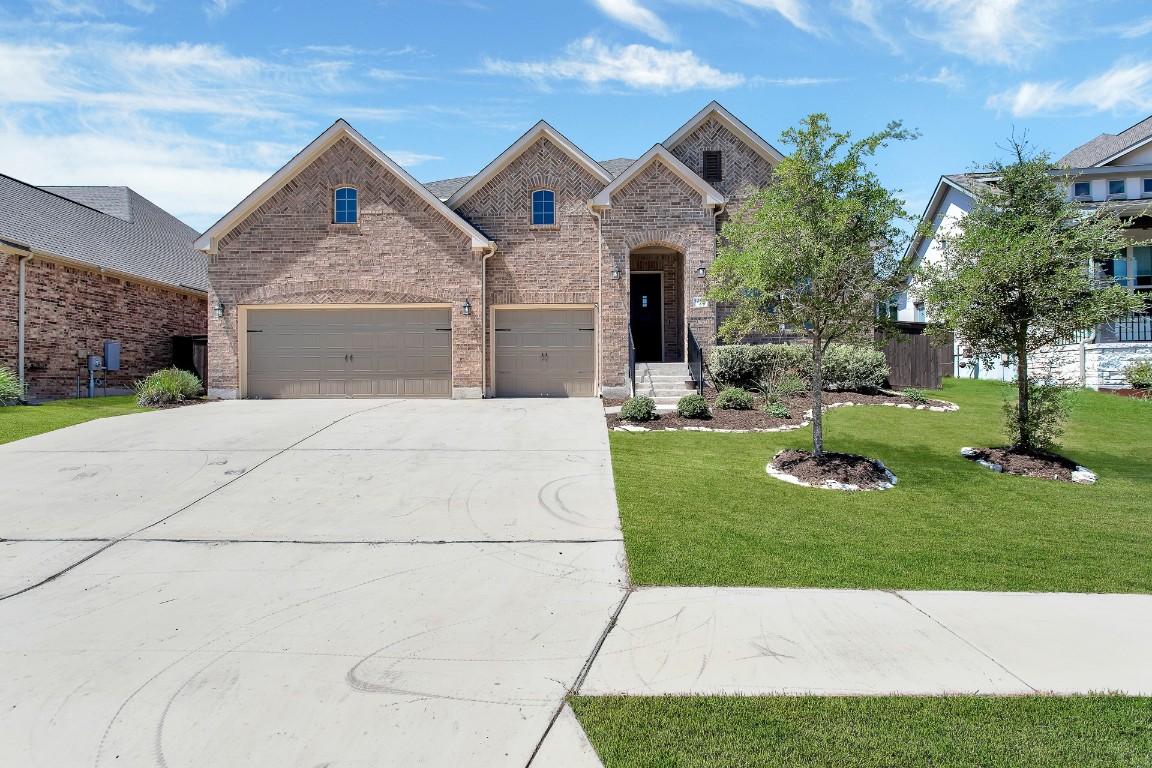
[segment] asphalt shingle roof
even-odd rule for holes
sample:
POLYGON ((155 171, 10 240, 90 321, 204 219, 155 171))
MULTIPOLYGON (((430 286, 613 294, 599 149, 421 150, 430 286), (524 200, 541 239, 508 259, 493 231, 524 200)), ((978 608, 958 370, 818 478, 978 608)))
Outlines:
POLYGON ((196 231, 127 187, 55 187, 39 188, 0 174, 0 238, 68 259, 173 286, 206 290, 206 255, 192 247, 196 231))
POLYGON ((1070 168, 1087 168, 1096 166, 1105 160, 1152 136, 1152 116, 1118 134, 1102 134, 1089 142, 1071 151, 1058 162, 1070 168))
MULTIPOLYGON (((447 200, 468 182, 473 176, 466 176, 434 181, 423 184, 425 188, 442 200, 447 200)), ((622 173, 635 161, 627 158, 618 158, 597 163, 602 167, 615 179, 622 173)))

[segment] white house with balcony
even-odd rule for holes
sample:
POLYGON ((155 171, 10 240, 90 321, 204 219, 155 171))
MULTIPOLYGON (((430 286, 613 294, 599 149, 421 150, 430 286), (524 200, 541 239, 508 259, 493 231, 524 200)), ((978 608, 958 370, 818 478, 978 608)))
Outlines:
MULTIPOLYGON (((1146 310, 1084 331, 1074 343, 1051 347, 1037 354, 1033 364, 1066 381, 1097 389, 1127 386, 1122 371, 1131 361, 1152 357, 1152 245, 1135 244, 1152 239, 1152 116, 1118 134, 1103 134, 1063 156, 1058 164, 1068 169, 1071 181, 1066 193, 1087 211, 1107 205, 1127 221, 1130 245, 1103 262, 1089 265, 1114 281, 1147 297, 1146 310)), ((995 177, 983 173, 942 176, 923 216, 932 223, 934 232, 949 231, 971 210, 976 192, 982 185, 995 184, 995 177)), ((1009 380, 1016 374, 1012 359, 1006 357, 990 368, 967 355, 965 341, 956 340, 954 371, 955 376, 1009 380)), ((924 306, 904 293, 892 310, 898 320, 906 322, 926 322, 924 306)), ((910 245, 919 263, 940 258, 940 245, 936 238, 919 238, 910 245)))

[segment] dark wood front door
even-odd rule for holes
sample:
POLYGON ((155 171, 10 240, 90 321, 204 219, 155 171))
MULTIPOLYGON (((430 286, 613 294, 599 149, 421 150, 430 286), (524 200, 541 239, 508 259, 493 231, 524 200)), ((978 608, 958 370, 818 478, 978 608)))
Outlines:
POLYGON ((634 342, 637 362, 659 362, 663 361, 662 338, 663 310, 662 291, 662 274, 658 273, 631 274, 630 325, 634 342))

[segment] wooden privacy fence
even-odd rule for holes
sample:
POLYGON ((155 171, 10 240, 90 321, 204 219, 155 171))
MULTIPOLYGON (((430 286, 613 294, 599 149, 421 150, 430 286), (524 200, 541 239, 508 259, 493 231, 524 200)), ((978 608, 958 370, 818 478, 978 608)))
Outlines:
POLYGON ((943 377, 952 375, 953 365, 953 339, 951 334, 937 343, 925 331, 925 323, 898 323, 899 335, 888 340, 883 349, 890 370, 889 385, 893 387, 910 387, 926 389, 940 389, 943 377))

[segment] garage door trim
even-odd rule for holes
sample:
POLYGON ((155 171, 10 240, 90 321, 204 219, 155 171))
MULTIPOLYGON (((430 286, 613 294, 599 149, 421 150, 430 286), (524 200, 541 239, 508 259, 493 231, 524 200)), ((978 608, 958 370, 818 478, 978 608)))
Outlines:
POLYGON ((593 396, 599 396, 600 389, 602 356, 601 351, 602 331, 601 318, 595 303, 553 303, 549 304, 488 304, 489 351, 488 360, 488 376, 490 391, 486 393, 486 397, 495 398, 497 390, 496 329, 496 315, 498 310, 589 310, 593 311, 594 335, 594 361, 593 396))
MULTIPOLYGON (((452 305, 449 301, 444 303, 364 304, 335 303, 331 304, 274 304, 238 305, 237 310, 238 319, 237 324, 238 342, 237 346, 238 364, 238 383, 239 395, 241 399, 248 397, 248 335, 249 313, 264 310, 363 310, 448 309, 451 317, 452 305)), ((451 392, 455 370, 450 373, 450 390, 451 392)))

